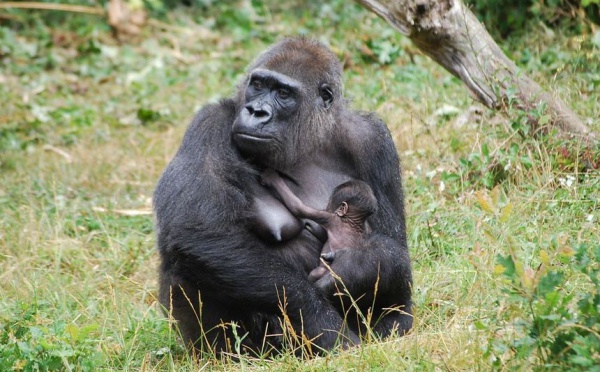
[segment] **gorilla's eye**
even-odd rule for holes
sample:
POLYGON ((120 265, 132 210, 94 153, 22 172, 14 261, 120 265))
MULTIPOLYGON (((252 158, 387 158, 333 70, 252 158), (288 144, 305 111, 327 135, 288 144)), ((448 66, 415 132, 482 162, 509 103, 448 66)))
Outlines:
POLYGON ((323 83, 320 87, 320 95, 326 106, 330 105, 333 101, 333 91, 329 84, 323 83))
POLYGON ((251 84, 254 89, 259 90, 263 89, 263 85, 261 81, 257 79, 251 81, 251 84))
POLYGON ((290 96, 291 95, 289 90, 288 89, 280 88, 277 92, 278 98, 279 98, 284 100, 289 98, 290 96))

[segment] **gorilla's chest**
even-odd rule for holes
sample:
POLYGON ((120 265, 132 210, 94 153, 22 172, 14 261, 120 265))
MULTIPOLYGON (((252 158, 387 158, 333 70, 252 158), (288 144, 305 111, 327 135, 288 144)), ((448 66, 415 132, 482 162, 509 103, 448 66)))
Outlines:
MULTIPOLYGON (((253 214, 254 218, 252 225, 254 232, 263 240, 269 242, 295 245, 293 239, 303 239, 302 235, 308 233, 316 237, 321 241, 320 245, 326 240, 326 233, 323 228, 311 221, 300 219, 294 216, 274 193, 273 191, 257 184, 254 190, 253 214)), ((313 163, 297 167, 285 173, 291 178, 285 181, 294 194, 305 204, 317 209, 325 209, 333 189, 337 186, 353 178, 350 172, 337 169, 333 167, 313 163)))

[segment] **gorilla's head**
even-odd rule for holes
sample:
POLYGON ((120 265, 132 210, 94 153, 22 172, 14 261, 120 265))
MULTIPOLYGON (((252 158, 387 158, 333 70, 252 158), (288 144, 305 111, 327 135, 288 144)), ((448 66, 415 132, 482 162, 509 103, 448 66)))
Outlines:
POLYGON ((238 95, 238 115, 232 127, 233 139, 243 155, 262 165, 280 169, 291 166, 297 161, 324 145, 323 141, 332 129, 344 106, 342 95, 342 66, 333 52, 323 44, 314 40, 301 37, 284 39, 267 50, 250 66, 248 74, 238 95))

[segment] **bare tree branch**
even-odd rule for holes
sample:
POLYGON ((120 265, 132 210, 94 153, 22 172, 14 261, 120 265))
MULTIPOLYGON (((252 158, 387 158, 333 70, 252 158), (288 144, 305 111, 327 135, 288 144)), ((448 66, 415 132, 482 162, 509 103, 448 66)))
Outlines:
POLYGON ((463 81, 474 98, 490 108, 498 109, 511 99, 516 99, 516 104, 525 110, 534 108, 544 102, 547 106, 547 112, 551 118, 550 123, 566 132, 588 138, 597 137, 562 100, 545 91, 536 83, 519 70, 516 66, 501 50, 483 26, 461 0, 357 0, 364 6, 381 17, 401 33, 408 36, 423 52, 463 81))

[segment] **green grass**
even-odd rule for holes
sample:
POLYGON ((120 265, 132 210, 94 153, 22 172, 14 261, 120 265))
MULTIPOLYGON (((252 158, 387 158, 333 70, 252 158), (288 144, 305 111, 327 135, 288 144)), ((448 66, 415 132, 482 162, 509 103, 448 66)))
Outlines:
MULTIPOLYGON (((0 369, 147 370, 243 369, 306 370, 404 370, 575 369, 596 371, 600 361, 598 276, 600 253, 600 152, 563 139, 526 137, 526 115, 542 116, 544 112, 520 113, 511 108, 511 118, 485 110, 472 101, 460 82, 421 54, 406 40, 373 15, 347 2, 335 1, 328 4, 257 5, 257 20, 225 4, 193 12, 177 9, 165 16, 174 29, 151 28, 130 43, 117 43, 101 19, 68 13, 8 11, 11 20, 0 27, 0 302, 0 369), (355 108, 378 112, 390 127, 403 162, 410 249, 415 273, 415 328, 410 335, 307 361, 287 355, 274 360, 200 361, 198 366, 185 353, 156 302, 157 266, 150 197, 161 171, 177 149, 187 124, 201 105, 233 93, 246 65, 281 34, 309 34, 327 41, 345 63, 346 94, 355 108), (473 105, 483 113, 461 120, 473 105)), ((600 33, 548 35, 532 27, 522 38, 505 41, 502 46, 529 75, 564 99, 591 127, 600 132, 600 33)))

